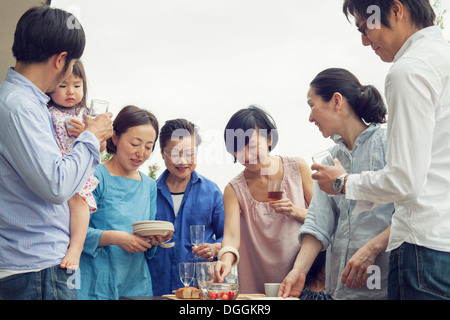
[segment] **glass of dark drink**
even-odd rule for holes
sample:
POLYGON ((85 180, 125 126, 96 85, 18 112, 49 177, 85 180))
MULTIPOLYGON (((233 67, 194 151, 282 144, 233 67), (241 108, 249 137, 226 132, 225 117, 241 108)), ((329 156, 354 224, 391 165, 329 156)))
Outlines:
MULTIPOLYGON (((274 202, 282 199, 283 195, 282 186, 282 181, 280 180, 274 180, 270 179, 268 183, 268 197, 270 202, 274 202)), ((268 213, 271 214, 276 214, 274 210, 273 209, 268 213)))

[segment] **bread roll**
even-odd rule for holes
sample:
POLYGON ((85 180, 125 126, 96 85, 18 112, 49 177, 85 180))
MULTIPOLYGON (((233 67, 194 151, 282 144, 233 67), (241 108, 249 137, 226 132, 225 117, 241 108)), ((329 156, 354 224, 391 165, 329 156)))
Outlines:
POLYGON ((201 298, 200 291, 198 288, 190 287, 182 287, 184 288, 179 288, 179 289, 175 291, 175 295, 177 298, 184 299, 199 299, 201 298))

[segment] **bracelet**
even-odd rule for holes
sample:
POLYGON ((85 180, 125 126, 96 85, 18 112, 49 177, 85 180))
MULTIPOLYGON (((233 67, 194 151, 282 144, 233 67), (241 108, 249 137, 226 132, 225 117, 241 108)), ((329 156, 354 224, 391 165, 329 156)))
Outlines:
POLYGON ((229 252, 234 254, 236 258, 233 263, 232 266, 233 267, 237 265, 239 261, 239 253, 237 249, 231 246, 228 246, 221 248, 218 254, 218 260, 220 260, 223 254, 227 253, 229 252))

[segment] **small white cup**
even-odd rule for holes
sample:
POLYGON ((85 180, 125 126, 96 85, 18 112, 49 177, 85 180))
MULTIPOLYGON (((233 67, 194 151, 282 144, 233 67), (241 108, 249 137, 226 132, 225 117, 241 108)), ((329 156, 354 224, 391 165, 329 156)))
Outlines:
POLYGON ((281 283, 264 283, 265 293, 266 297, 277 297, 278 295, 278 293, 281 283))

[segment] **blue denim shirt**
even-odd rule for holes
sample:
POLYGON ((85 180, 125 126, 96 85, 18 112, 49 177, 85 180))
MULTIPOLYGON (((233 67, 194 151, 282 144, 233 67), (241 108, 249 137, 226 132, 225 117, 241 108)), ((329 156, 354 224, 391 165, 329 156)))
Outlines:
POLYGON ((54 136, 52 123, 47 107, 49 97, 28 79, 10 68, 4 81, 0 87, 0 270, 20 271, 41 269, 51 267, 60 263, 66 253, 69 243, 69 209, 66 201, 80 189, 94 171, 100 160, 99 142, 92 133, 85 131, 76 140, 72 152, 63 158, 54 136))
MULTIPOLYGON (((314 185, 313 196, 304 225, 300 229, 299 238, 300 242, 303 234, 311 234, 322 242, 323 250, 329 249, 327 257, 326 291, 335 299, 386 299, 387 295, 388 258, 388 252, 380 253, 373 264, 380 268, 381 289, 371 289, 366 286, 356 289, 347 288, 341 282, 342 273, 349 259, 366 243, 372 238, 384 231, 390 225, 395 206, 391 204, 379 206, 372 210, 353 215, 352 213, 357 201, 346 200, 344 195, 329 196, 318 187, 316 181, 314 185)), ((352 151, 348 150, 341 136, 335 135, 332 138, 337 145, 330 149, 331 155, 339 160, 349 173, 360 173, 364 171, 375 171, 381 169, 385 166, 385 156, 387 144, 386 130, 379 125, 370 125, 356 140, 352 151)))
POLYGON ((155 220, 161 220, 173 222, 175 229, 172 240, 176 245, 171 248, 158 248, 152 260, 148 262, 153 284, 153 294, 157 296, 165 294, 171 294, 172 291, 184 286, 179 277, 179 273, 178 262, 191 262, 194 255, 192 252, 192 246, 190 238, 190 225, 205 225, 205 243, 212 243, 221 242, 223 238, 224 220, 224 210, 222 193, 218 186, 213 182, 194 171, 186 188, 183 199, 176 217, 175 217, 172 199, 166 180, 169 171, 165 170, 157 180, 158 193, 157 194, 157 212, 155 220))

